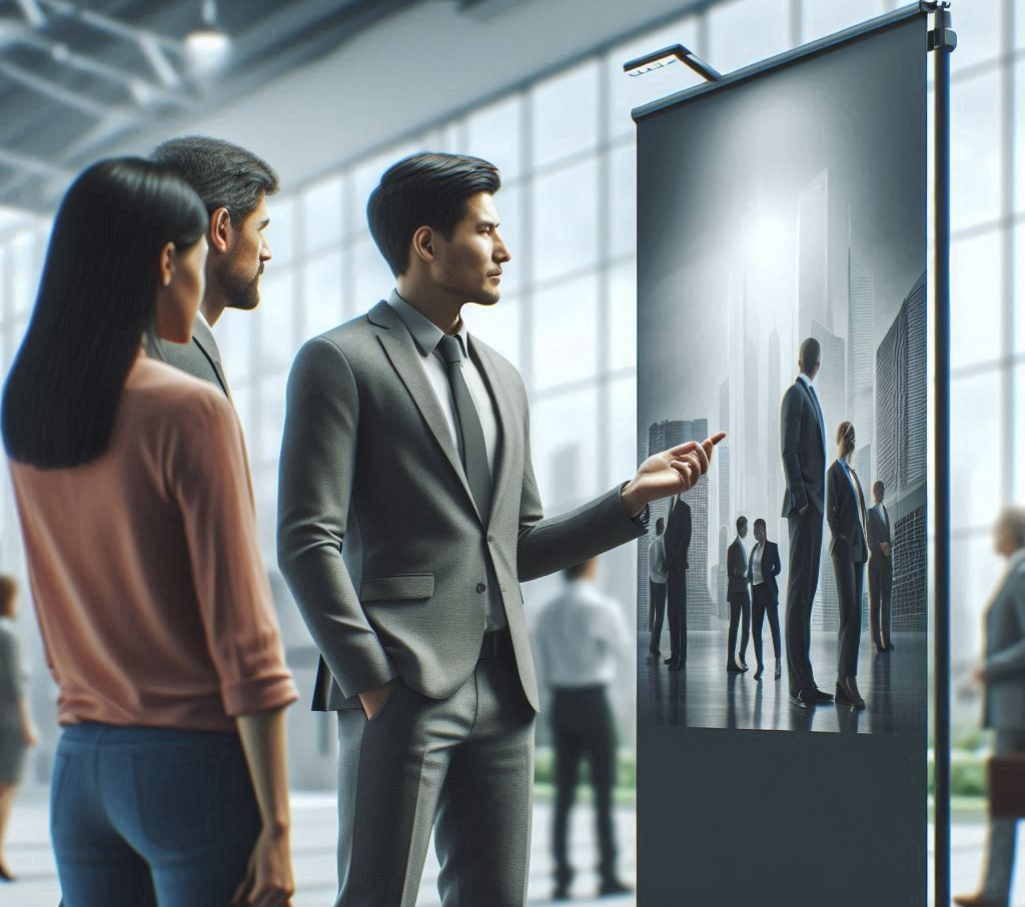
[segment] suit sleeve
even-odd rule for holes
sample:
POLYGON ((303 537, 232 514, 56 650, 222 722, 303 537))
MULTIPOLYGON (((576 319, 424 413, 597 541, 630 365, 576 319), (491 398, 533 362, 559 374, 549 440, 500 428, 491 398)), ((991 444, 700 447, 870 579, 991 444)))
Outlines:
POLYGON ((997 681, 1009 678, 1021 678, 1025 673, 1025 580, 1020 575, 1012 590, 1008 593, 1011 597, 1011 604, 1016 616, 1020 635, 1018 641, 1012 645, 990 655, 982 669, 986 681, 997 681))
POLYGON ((524 582, 557 572, 645 535, 646 528, 642 521, 627 515, 620 494, 622 485, 618 485, 603 495, 565 514, 545 519, 533 468, 530 450, 529 415, 526 398, 521 387, 525 439, 524 452, 524 466, 520 506, 517 554, 518 579, 524 582))
POLYGON ((803 402, 798 392, 792 387, 784 396, 781 411, 782 458, 791 507, 801 513, 805 511, 809 504, 808 496, 801 470, 799 452, 802 423, 802 414, 803 402))
POLYGON ((688 504, 682 508, 683 512, 681 534, 680 555, 685 558, 684 563, 684 568, 689 569, 689 560, 686 559, 685 554, 689 552, 692 539, 692 511, 688 504))
POLYGON ((778 545, 773 545, 773 556, 771 566, 771 573, 774 577, 779 576, 782 570, 780 557, 779 556, 779 550, 778 545))
POLYGON ((342 555, 354 477, 359 419, 359 399, 355 377, 346 357, 335 344, 323 337, 308 341, 298 353, 288 379, 285 422, 279 468, 277 547, 279 566, 312 637, 345 697, 376 688, 398 675, 396 669, 364 613, 342 555))

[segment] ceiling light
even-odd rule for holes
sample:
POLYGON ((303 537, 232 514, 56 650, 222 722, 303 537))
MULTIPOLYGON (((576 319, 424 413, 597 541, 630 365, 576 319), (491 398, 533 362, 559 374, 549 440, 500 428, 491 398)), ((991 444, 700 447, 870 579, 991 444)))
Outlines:
POLYGON ((195 74, 200 75, 209 74, 216 71, 225 65, 230 55, 231 41, 229 37, 220 27, 217 22, 217 10, 215 0, 203 0, 201 13, 202 25, 187 35, 184 42, 185 55, 190 69, 195 74))

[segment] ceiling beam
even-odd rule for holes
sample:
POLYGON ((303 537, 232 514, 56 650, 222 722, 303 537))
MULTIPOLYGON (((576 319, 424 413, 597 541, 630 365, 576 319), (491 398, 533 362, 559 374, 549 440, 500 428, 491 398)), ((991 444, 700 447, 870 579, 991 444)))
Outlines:
POLYGON ((102 104, 74 91, 59 83, 34 74, 13 63, 0 60, 0 73, 43 95, 94 117, 101 118, 110 110, 109 105, 102 104))

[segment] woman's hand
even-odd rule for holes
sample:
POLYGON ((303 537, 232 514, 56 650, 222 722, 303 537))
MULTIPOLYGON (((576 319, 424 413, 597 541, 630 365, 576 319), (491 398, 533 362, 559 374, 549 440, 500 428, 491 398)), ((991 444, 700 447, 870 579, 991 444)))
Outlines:
POLYGON ((288 829, 265 829, 258 838, 250 859, 245 877, 233 897, 230 907, 286 907, 295 890, 291 861, 288 829))

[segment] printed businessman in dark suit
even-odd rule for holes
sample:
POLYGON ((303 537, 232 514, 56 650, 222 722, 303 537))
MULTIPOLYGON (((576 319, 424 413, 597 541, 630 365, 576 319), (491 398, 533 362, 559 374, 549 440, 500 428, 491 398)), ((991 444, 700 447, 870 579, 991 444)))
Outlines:
POLYGON ((741 515, 736 521, 737 537, 727 551, 727 568, 728 578, 727 599, 730 610, 730 618, 728 639, 727 673, 742 673, 748 670, 745 658, 750 633, 751 606, 748 552, 742 540, 746 537, 748 529, 748 519, 741 515), (738 627, 741 631, 741 640, 739 654, 736 649, 737 644, 738 627))
POLYGON ((187 345, 158 340, 153 345, 154 355, 185 372, 216 385, 230 398, 229 386, 223 370, 219 349, 211 329, 226 308, 248 311, 256 308, 260 300, 260 279, 272 253, 263 232, 269 223, 265 198, 277 192, 279 185, 277 174, 268 164, 249 151, 226 141, 198 136, 186 136, 165 141, 152 152, 151 159, 162 164, 187 181, 202 199, 209 216, 204 296, 192 328, 192 340, 187 345))
POLYGON ((545 520, 531 462, 527 397, 521 376, 509 362, 469 332, 461 312, 466 303, 497 304, 500 276, 511 257, 502 240, 494 197, 500 186, 498 170, 483 160, 457 155, 422 153, 401 160, 384 173, 367 206, 371 233, 396 277, 396 290, 361 316, 305 343, 289 374, 278 500, 278 550, 281 569, 321 655, 313 708, 337 711, 339 740, 339 907, 407 907, 415 902, 432 827, 441 867, 438 884, 445 907, 521 907, 526 897, 533 777, 533 740, 538 691, 519 583, 564 569, 644 534, 647 503, 688 490, 709 467, 705 446, 691 442, 648 458, 633 478, 568 514, 545 520))
POLYGON ((755 545, 749 558, 749 578, 752 594, 752 631, 757 664, 754 681, 760 680, 764 672, 762 631, 764 619, 768 616, 775 658, 775 680, 781 679, 781 637, 778 610, 778 589, 777 578, 781 571, 781 564, 777 544, 768 540, 765 519, 757 519, 754 524, 755 545))
POLYGON ((823 535, 826 451, 825 428, 821 408, 812 383, 821 365, 821 346, 815 338, 808 338, 801 345, 799 356, 799 373, 795 382, 784 394, 781 409, 781 450, 786 486, 782 515, 788 519, 790 540, 785 625, 786 648, 791 702, 800 709, 832 702, 834 696, 817 688, 810 657, 811 615, 819 577, 823 535))
POLYGON ((836 704, 862 709, 866 706, 856 683, 862 623, 862 605, 864 586, 864 567, 868 560, 867 517, 863 492, 858 476, 850 462, 856 443, 855 429, 851 422, 843 421, 837 431, 838 458, 829 469, 827 480, 826 516, 831 532, 830 553, 836 584, 839 616, 837 657, 836 704))
POLYGON ((687 599, 686 588, 689 550, 692 534, 692 513, 688 503, 679 497, 671 512, 665 534, 665 561, 667 576, 666 588, 668 619, 671 642, 671 655, 665 662, 671 670, 681 671, 687 662, 687 599))
POLYGON ((870 626, 872 638, 878 653, 894 651, 891 635, 891 600, 893 573, 891 526, 888 511, 884 503, 885 487, 883 481, 876 481, 873 486, 874 505, 868 512, 870 626))

